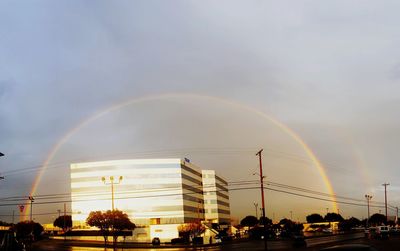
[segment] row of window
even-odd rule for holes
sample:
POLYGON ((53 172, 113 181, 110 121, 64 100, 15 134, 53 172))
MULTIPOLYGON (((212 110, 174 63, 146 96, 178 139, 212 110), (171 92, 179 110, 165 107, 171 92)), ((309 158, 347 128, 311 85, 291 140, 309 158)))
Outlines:
POLYGON ((228 210, 226 210, 214 208, 210 209, 204 209, 205 213, 214 213, 227 214, 229 215, 230 213, 230 211, 228 210))

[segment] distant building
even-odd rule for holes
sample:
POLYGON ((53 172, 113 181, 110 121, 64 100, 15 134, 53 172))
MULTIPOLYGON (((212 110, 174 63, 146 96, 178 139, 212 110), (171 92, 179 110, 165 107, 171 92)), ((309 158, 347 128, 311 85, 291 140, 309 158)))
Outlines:
POLYGON ((127 160, 119 160, 79 163, 71 164, 71 202, 73 227, 83 228, 87 227, 85 221, 91 211, 104 211, 112 209, 112 191, 111 183, 113 183, 114 195, 114 208, 125 212, 137 226, 141 227, 141 231, 134 241, 150 240, 154 237, 158 237, 163 240, 169 240, 178 236, 178 226, 185 223, 205 221, 204 207, 210 209, 206 215, 215 222, 229 222, 229 198, 226 181, 220 178, 211 171, 203 172, 197 167, 186 160, 176 159, 129 159, 127 160), (210 191, 213 186, 215 195, 210 191), (207 204, 203 202, 207 197, 207 204), (112 176, 114 181, 109 181, 112 176), (204 182, 208 185, 203 187, 204 182), (205 193, 203 198, 203 188, 205 193), (215 206, 210 205, 215 202, 215 206))
POLYGON ((230 224, 230 207, 229 202, 228 183, 224 179, 217 175, 214 170, 202 170, 204 196, 205 220, 212 223, 217 223, 230 224))

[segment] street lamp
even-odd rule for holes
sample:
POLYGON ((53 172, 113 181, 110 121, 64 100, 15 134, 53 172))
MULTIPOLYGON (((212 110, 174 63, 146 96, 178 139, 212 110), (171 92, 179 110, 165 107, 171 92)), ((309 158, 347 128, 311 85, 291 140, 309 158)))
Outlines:
POLYGON ((257 220, 259 220, 258 217, 258 203, 254 202, 253 204, 255 207, 256 216, 257 220))
MULTIPOLYGON (((4 178, 4 176, 0 176, 0 180, 3 180, 4 178)), ((0 157, 4 156, 4 154, 0 152, 0 157)))
POLYGON ((110 176, 109 178, 110 182, 107 182, 106 177, 102 177, 102 180, 105 185, 111 185, 112 201, 112 211, 114 211, 114 184, 118 184, 122 181, 123 177, 121 176, 119 176, 119 179, 117 183, 115 182, 114 181, 114 176, 110 176))
POLYGON ((33 196, 29 196, 28 198, 30 201, 31 206, 30 209, 30 220, 32 223, 32 218, 33 208, 33 204, 34 200, 33 196))
POLYGON ((385 187, 385 210, 386 222, 387 224, 388 218, 387 203, 387 186, 391 184, 388 183, 385 183, 381 185, 385 187))
POLYGON ((368 215, 366 223, 368 229, 369 225, 370 211, 369 206, 370 208, 370 201, 372 198, 372 196, 371 195, 367 195, 366 193, 365 197, 367 200, 367 205, 368 215))

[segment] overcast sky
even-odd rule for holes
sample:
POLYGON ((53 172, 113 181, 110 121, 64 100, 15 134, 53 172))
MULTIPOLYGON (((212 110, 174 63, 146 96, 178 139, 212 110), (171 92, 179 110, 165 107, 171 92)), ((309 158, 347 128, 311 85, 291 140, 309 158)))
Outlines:
MULTIPOLYGON (((252 180, 259 164, 252 151, 264 147, 266 178, 273 181, 315 190, 326 189, 315 167, 300 145, 270 121, 243 106, 251 107, 278 120, 296 132, 313 150, 325 168, 334 190, 339 195, 361 199, 369 192, 377 203, 383 201, 383 182, 390 182, 388 198, 391 205, 400 206, 399 162, 400 54, 399 1, 149 1, 0 1, 0 151, 6 154, 0 160, 1 173, 7 178, 0 183, 0 191, 5 196, 24 196, 28 194, 36 173, 54 147, 64 135, 82 121, 113 105, 129 100, 149 96, 156 98, 121 107, 88 124, 69 138, 51 162, 60 165, 47 173, 42 183, 58 192, 69 192, 69 163, 78 160, 91 160, 121 157, 190 157, 193 163, 201 167, 215 169, 229 180, 252 180), (203 96, 217 97, 228 102, 209 99, 203 96), (175 96, 163 97, 164 93, 175 93, 175 96)), ((331 204, 267 191, 268 202, 267 211, 270 217, 277 211, 275 218, 286 217, 291 209, 300 219, 312 212, 324 213, 331 204)), ((253 201, 259 200, 258 190, 231 192, 232 215, 239 218, 254 213, 253 201)), ((366 207, 339 205, 342 214, 361 218, 366 216, 366 207)), ((5 216, 18 208, 2 206, 0 210, 5 216)), ((46 190, 40 189, 36 193, 46 194, 46 190)))

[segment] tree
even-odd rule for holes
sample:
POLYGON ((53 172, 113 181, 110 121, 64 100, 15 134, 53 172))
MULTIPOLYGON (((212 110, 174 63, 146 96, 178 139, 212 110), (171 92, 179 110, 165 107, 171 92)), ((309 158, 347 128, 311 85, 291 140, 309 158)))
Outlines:
POLYGON ((344 220, 340 222, 338 226, 341 231, 349 231, 353 228, 361 225, 363 223, 360 220, 354 217, 349 218, 351 219, 344 220))
POLYGON ((108 236, 111 234, 113 236, 114 244, 115 244, 118 237, 122 230, 126 229, 127 230, 132 230, 136 227, 134 223, 131 222, 127 214, 123 213, 122 211, 116 210, 109 210, 104 213, 100 211, 91 211, 86 221, 89 226, 93 226, 99 228, 104 238, 105 244, 106 245, 108 240, 108 236))
POLYGON ((115 244, 119 235, 123 234, 123 230, 133 230, 136 228, 135 224, 131 222, 127 214, 122 212, 123 211, 116 210, 112 211, 110 210, 105 213, 105 218, 110 219, 111 221, 111 226, 113 239, 113 243, 115 244))
POLYGON ((105 244, 106 246, 108 239, 108 237, 110 233, 110 222, 101 211, 91 211, 86 221, 86 222, 89 226, 93 226, 99 228, 104 238, 105 244))
POLYGON ((272 220, 267 217, 265 217, 265 218, 261 216, 259 220, 259 224, 264 225, 265 223, 268 227, 268 225, 272 225, 272 220))
POLYGON ((178 231, 180 235, 181 236, 182 236, 185 241, 189 241, 189 237, 191 236, 196 237, 202 234, 205 230, 205 228, 201 223, 193 222, 194 223, 189 223, 183 224, 178 227, 178 231))
POLYGON ((0 221, 0 226, 12 226, 13 224, 12 223, 8 223, 6 222, 0 221))
POLYGON ((259 223, 258 219, 254 216, 247 216, 240 221, 240 225, 250 227, 252 227, 258 224, 259 223))
POLYGON ((304 227, 303 228, 303 224, 298 224, 288 219, 284 218, 279 223, 282 229, 288 233, 297 233, 301 231, 304 227))
POLYGON ((314 214, 309 215, 306 217, 307 223, 315 223, 322 222, 324 221, 323 217, 319 214, 314 213, 314 214))
POLYGON ((72 219, 71 215, 62 215, 55 219, 54 223, 53 221, 53 226, 57 227, 62 228, 65 233, 67 230, 72 228, 72 219))
POLYGON ((16 232, 16 235, 17 239, 30 239, 33 237, 34 240, 40 239, 41 235, 44 230, 43 226, 41 224, 31 221, 24 221, 18 223, 11 228, 12 230, 16 232))
POLYGON ((362 224, 362 223, 358 218, 352 217, 348 219, 349 223, 350 221, 351 223, 354 227, 359 226, 363 225, 362 224))
POLYGON ((342 216, 340 214, 334 213, 327 213, 324 218, 325 221, 328 222, 336 222, 336 221, 340 222, 344 220, 342 216))
POLYGON ((378 213, 377 213, 375 214, 374 214, 370 217, 369 222, 370 224, 374 225, 378 225, 385 224, 386 222, 386 216, 378 213))

